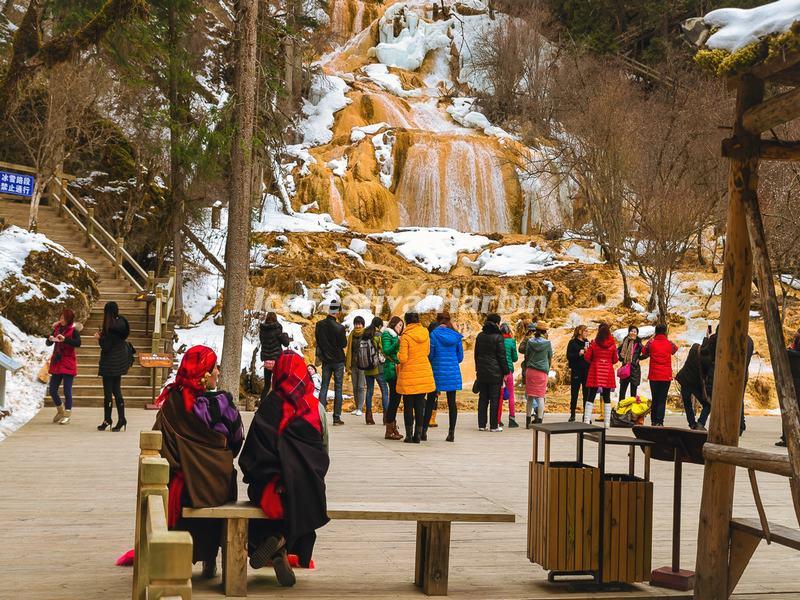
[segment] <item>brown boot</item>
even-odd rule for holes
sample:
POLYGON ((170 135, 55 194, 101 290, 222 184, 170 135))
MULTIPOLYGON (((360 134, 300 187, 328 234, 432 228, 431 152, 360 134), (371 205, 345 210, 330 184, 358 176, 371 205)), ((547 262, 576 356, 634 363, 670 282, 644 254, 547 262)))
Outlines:
POLYGON ((365 414, 365 420, 367 425, 374 425, 375 423, 372 411, 370 406, 365 414))
POLYGON ((404 437, 399 431, 395 422, 386 425, 391 428, 390 437, 387 439, 398 440, 402 440, 404 437))

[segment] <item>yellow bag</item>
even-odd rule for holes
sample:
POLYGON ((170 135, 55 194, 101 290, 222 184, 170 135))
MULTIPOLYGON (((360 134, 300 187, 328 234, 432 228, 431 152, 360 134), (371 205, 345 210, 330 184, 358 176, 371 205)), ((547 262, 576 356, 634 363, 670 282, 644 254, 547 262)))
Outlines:
POLYGON ((621 415, 629 413, 633 416, 636 421, 644 418, 651 410, 651 400, 640 395, 635 397, 628 397, 620 401, 617 405, 616 410, 617 414, 621 415))
POLYGON ((37 375, 37 380, 43 383, 48 383, 50 376, 49 372, 50 364, 50 357, 44 363, 40 369, 37 375))

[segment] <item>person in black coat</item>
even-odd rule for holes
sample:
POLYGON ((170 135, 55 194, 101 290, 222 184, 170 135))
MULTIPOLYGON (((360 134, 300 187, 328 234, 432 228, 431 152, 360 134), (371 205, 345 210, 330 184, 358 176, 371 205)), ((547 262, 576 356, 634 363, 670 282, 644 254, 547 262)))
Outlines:
MULTIPOLYGON (((700 353, 701 362, 705 379, 707 397, 709 402, 713 402, 713 385, 715 370, 716 349, 719 327, 717 326, 715 333, 707 337, 703 342, 701 346, 700 353)), ((744 395, 749 377, 749 368, 752 357, 754 353, 754 343, 749 334, 747 340, 745 375, 744 386, 742 390, 742 406, 740 420, 740 437, 746 429, 744 410, 744 395)))
POLYGON ((688 425, 692 429, 704 430, 711 408, 707 393, 705 380, 706 376, 701 358, 701 344, 692 344, 684 364, 675 377, 679 384, 688 425), (698 419, 696 418, 692 397, 696 398, 702 408, 698 419))
MULTIPOLYGON (((794 382, 796 399, 799 406, 800 404, 800 330, 798 330, 792 343, 787 350, 792 377, 794 382)), ((782 435, 779 441, 774 445, 785 448, 786 444, 785 431, 782 431, 782 435)))
POLYGON ((316 357, 322 366, 321 383, 319 395, 319 400, 323 405, 327 405, 327 397, 331 376, 334 380, 334 394, 333 425, 344 425, 341 416, 343 399, 342 390, 345 366, 345 349, 347 345, 347 336, 345 328, 338 320, 341 313, 341 302, 333 298, 328 307, 328 315, 316 323, 315 332, 316 357))
POLYGON ((587 327, 584 325, 580 325, 575 329, 572 339, 568 342, 566 354, 570 371, 571 388, 570 407, 570 414, 569 421, 574 423, 576 415, 577 403, 579 392, 582 392, 582 401, 581 406, 584 406, 588 400, 588 390, 586 383, 588 374, 589 364, 584 360, 583 355, 588 344, 587 335, 587 327))
POLYGON ((501 389, 504 378, 509 372, 503 336, 499 327, 501 320, 500 316, 496 314, 489 314, 482 330, 477 336, 474 351, 474 356, 476 371, 476 387, 479 395, 478 406, 478 420, 479 430, 486 431, 487 419, 486 411, 489 410, 489 425, 492 432, 502 431, 498 423, 498 411, 501 389))
POLYGON ((261 348, 260 354, 260 358, 264 364, 264 387, 261 396, 262 401, 269 393, 271 387, 272 371, 274 363, 280 355, 284 348, 289 346, 291 340, 288 335, 282 330, 282 326, 278 321, 276 313, 270 311, 266 316, 265 321, 259 326, 259 336, 261 348))
POLYGON ((121 390, 121 377, 127 373, 133 361, 133 355, 132 346, 126 341, 130 333, 130 329, 127 319, 119 314, 117 302, 107 302, 104 308, 103 328, 93 335, 100 345, 99 374, 103 379, 104 401, 104 421, 96 428, 101 431, 111 426, 112 410, 112 394, 116 404, 118 416, 118 421, 111 431, 119 431, 125 429, 127 423, 125 418, 124 401, 121 390))

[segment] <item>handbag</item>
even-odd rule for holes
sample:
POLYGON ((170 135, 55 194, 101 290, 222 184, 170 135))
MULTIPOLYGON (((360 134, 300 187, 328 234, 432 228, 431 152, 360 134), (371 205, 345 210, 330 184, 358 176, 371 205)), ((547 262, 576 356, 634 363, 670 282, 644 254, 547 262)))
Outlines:
POLYGON ((622 380, 630 378, 631 374, 631 364, 627 363, 619 368, 617 371, 617 376, 622 380))

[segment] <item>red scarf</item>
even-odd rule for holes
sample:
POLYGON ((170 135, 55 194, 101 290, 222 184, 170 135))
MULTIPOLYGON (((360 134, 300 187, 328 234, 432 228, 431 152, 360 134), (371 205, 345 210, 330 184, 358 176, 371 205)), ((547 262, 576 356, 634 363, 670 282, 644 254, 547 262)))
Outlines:
POLYGON ((205 392, 204 376, 214 370, 217 362, 217 356, 211 348, 200 345, 192 347, 184 354, 174 382, 166 385, 155 402, 156 407, 161 407, 174 388, 181 392, 186 412, 190 412, 193 408, 196 397, 205 392))
POLYGON ((283 414, 278 433, 282 433, 286 426, 294 419, 301 418, 305 420, 318 431, 322 430, 318 406, 318 401, 314 394, 315 390, 314 385, 309 375, 307 366, 303 358, 298 354, 290 350, 285 350, 277 360, 273 372, 272 386, 275 393, 283 402, 283 414))

